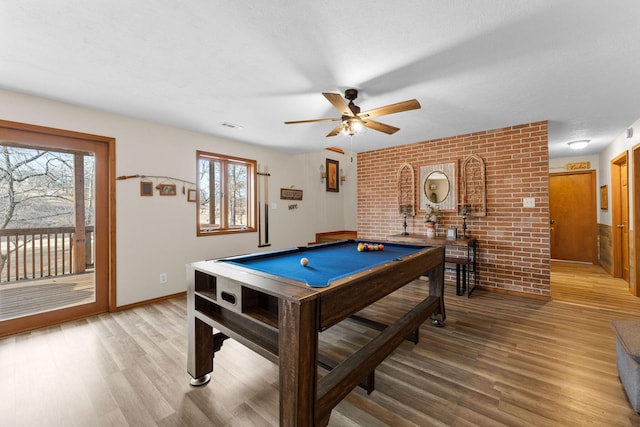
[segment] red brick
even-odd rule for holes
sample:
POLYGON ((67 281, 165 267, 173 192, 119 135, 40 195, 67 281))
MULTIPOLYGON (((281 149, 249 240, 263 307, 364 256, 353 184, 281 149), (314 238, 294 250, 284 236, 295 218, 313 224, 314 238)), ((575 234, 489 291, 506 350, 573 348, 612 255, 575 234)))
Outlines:
MULTIPOLYGON (((397 213, 396 176, 399 167, 403 162, 411 163, 416 173, 416 183, 419 188, 419 169, 421 165, 455 162, 459 165, 470 154, 475 153, 485 160, 487 193, 487 217, 467 219, 470 232, 479 240, 479 274, 481 287, 550 296, 550 253, 549 242, 547 122, 537 122, 493 130, 473 133, 366 152, 358 153, 358 233, 361 238, 383 240, 389 235, 402 232, 402 217, 397 213), (522 197, 536 197, 536 208, 522 208, 522 197)), ((454 226, 461 229, 463 219, 455 213, 444 213, 440 221, 443 228, 454 226)), ((423 213, 419 211, 416 217, 408 219, 409 232, 425 233, 423 213)), ((458 196, 460 189, 460 181, 458 176, 458 196)))

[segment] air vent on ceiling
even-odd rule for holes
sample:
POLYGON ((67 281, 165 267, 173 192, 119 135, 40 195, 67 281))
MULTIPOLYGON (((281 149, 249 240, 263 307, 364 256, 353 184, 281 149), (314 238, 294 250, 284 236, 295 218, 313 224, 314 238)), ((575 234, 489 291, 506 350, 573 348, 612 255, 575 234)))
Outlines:
POLYGON ((226 127, 232 129, 242 129, 243 127, 239 125, 232 123, 228 122, 224 122, 220 124, 224 127, 226 127))

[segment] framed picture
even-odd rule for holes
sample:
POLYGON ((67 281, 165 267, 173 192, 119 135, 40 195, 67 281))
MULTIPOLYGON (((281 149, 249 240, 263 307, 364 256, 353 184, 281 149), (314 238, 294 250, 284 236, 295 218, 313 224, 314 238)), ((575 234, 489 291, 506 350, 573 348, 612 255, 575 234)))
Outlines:
POLYGON ((447 228, 447 231, 446 238, 450 240, 456 240, 457 238, 457 228, 447 228))
POLYGON ((604 185, 600 187, 600 209, 603 210, 608 210, 608 190, 607 185, 604 185))
POLYGON ((161 196, 175 196, 176 194, 176 185, 174 184, 159 184, 159 191, 161 196))
POLYGON ((285 200, 302 200, 303 192, 302 190, 281 188, 280 193, 280 199, 285 200))
POLYGON ((196 202, 196 189, 188 189, 187 197, 187 201, 190 202, 196 202))
POLYGON ((140 184, 140 195, 143 196, 153 196, 153 186, 152 182, 148 181, 141 181, 140 184))
POLYGON ((326 159, 326 192, 339 192, 339 162, 335 160, 326 159))

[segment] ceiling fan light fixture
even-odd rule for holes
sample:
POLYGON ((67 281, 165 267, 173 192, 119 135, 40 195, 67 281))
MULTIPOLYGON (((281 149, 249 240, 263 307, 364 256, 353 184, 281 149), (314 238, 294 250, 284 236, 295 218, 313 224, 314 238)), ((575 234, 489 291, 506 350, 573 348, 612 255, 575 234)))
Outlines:
POLYGON ((352 103, 357 97, 358 91, 355 89, 348 89, 345 92, 344 100, 340 94, 323 92, 322 94, 333 106, 337 110, 341 113, 341 117, 305 120, 289 121, 285 121, 284 124, 312 123, 319 122, 340 122, 325 136, 332 137, 340 134, 352 137, 369 129, 391 135, 400 130, 399 128, 387 124, 372 120, 372 118, 421 108, 420 103, 415 99, 405 101, 376 108, 363 112, 362 113, 360 107, 352 103), (346 104, 345 99, 350 102, 346 104))
POLYGON ((569 148, 577 150, 585 148, 589 144, 590 140, 578 140, 574 141, 568 142, 569 148))
POLYGON ((353 136, 364 132, 366 129, 361 120, 353 119, 347 119, 342 122, 342 126, 341 133, 346 136, 353 136))

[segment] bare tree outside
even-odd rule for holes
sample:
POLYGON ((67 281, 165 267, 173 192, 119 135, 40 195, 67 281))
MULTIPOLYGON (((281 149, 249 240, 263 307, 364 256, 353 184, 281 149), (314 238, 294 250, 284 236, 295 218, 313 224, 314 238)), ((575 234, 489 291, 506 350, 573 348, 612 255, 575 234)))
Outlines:
MULTIPOLYGON (((0 230, 41 229, 51 227, 74 227, 74 153, 69 153, 2 145, 0 149, 0 230)), ((84 155, 84 163, 85 225, 92 226, 94 219, 94 156, 84 155)), ((0 275, 2 275, 8 257, 15 251, 25 247, 31 240, 21 239, 7 235, 3 235, 0 251, 0 275)), ((39 237, 31 237, 32 240, 39 237)))
POLYGON ((247 226, 247 181, 248 169, 246 165, 228 162, 226 166, 226 175, 222 175, 223 167, 222 162, 214 160, 200 160, 199 164, 200 214, 200 222, 204 224, 220 226, 222 222, 222 198, 227 197, 226 223, 230 227, 247 226), (226 190, 223 190, 222 179, 226 181, 226 190))
POLYGON ((247 166, 243 164, 236 164, 230 163, 228 166, 228 171, 227 175, 229 180, 228 185, 228 190, 230 194, 229 209, 230 224, 234 226, 247 226, 247 166))

